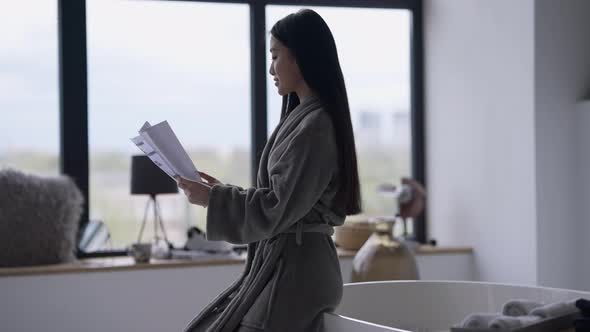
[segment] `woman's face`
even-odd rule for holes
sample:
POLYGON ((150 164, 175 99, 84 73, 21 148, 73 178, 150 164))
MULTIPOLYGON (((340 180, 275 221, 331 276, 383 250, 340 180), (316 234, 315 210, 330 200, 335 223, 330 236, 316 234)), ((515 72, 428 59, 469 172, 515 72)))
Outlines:
POLYGON ((303 78, 295 59, 292 55, 288 48, 283 45, 279 40, 271 36, 270 41, 271 63, 269 72, 273 77, 275 86, 277 86, 279 95, 283 96, 288 94, 288 93, 296 91, 303 82, 303 78))

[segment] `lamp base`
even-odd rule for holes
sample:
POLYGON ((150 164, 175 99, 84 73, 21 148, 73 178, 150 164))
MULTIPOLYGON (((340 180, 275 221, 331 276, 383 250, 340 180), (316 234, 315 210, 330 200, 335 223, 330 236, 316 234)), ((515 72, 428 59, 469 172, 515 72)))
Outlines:
POLYGON ((137 241, 137 243, 141 243, 141 239, 144 231, 147 220, 147 215, 151 204, 153 208, 153 212, 154 236, 152 246, 152 256, 155 258, 169 258, 171 255, 171 250, 175 248, 168 239, 162 218, 160 212, 160 208, 155 194, 151 194, 146 206, 140 230, 137 241), (160 230, 163 236, 163 237, 158 236, 160 230))

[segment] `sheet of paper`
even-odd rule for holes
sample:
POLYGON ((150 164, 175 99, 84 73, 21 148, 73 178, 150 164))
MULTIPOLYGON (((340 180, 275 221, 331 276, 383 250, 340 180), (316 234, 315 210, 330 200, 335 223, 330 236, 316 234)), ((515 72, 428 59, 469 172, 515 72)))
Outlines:
POLYGON ((150 123, 146 121, 142 127, 140 128, 139 133, 140 133, 150 127, 151 127, 150 123))
POLYGON ((174 171, 181 176, 194 181, 201 181, 197 169, 178 139, 167 121, 163 121, 155 125, 151 126, 140 132, 140 135, 149 138, 154 148, 169 164, 174 171))
POLYGON ((169 164, 166 160, 164 160, 161 156, 148 141, 146 141, 144 137, 140 135, 131 139, 134 144, 146 155, 159 167, 167 174, 171 177, 174 178, 177 174, 169 164))
POLYGON ((173 177, 178 175, 194 181, 202 181, 195 166, 183 147, 167 121, 164 121, 152 126, 146 121, 139 131, 140 135, 131 139, 133 143, 153 161, 157 165, 170 176, 173 177))

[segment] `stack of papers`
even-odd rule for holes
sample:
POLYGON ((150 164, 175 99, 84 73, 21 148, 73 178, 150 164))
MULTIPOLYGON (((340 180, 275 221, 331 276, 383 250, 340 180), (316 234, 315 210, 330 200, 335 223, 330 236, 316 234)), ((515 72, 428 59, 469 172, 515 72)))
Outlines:
POLYGON ((195 166, 170 126, 167 121, 164 121, 152 126, 146 121, 138 132, 140 134, 130 140, 170 177, 180 176, 193 181, 203 182, 195 166))

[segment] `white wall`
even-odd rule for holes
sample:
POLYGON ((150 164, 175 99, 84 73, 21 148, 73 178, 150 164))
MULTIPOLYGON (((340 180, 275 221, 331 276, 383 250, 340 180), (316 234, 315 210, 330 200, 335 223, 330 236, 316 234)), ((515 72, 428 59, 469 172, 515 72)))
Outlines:
POLYGON ((0 330, 14 332, 41 331, 86 331, 90 332, 111 331, 181 331, 201 308, 235 280, 241 271, 238 265, 221 265, 204 268, 185 268, 127 271, 62 274, 39 276, 0 277, 0 330))
POLYGON ((590 179, 588 173, 590 141, 585 133, 590 129, 590 123, 586 117, 589 110, 577 110, 577 102, 589 92, 590 84, 590 1, 582 0, 555 1, 550 0, 536 0, 535 7, 535 106, 537 184, 538 248, 538 284, 556 287, 569 287, 590 290, 590 281, 587 277, 588 262, 584 258, 590 247, 584 244, 590 233, 588 222, 590 215, 585 207, 589 205, 587 190, 590 179))
POLYGON ((590 106, 580 107, 579 101, 590 96, 590 0, 555 1, 551 0, 510 1, 426 0, 425 5, 425 52, 428 173, 430 197, 429 214, 431 235, 442 244, 471 245, 475 248, 479 277, 487 281, 539 284, 545 286, 590 290, 590 266, 583 257, 590 249, 590 186, 590 106))
POLYGON ((504 0, 484 1, 462 0, 426 0, 424 4, 425 40, 425 87, 429 206, 430 235, 438 240, 440 244, 469 245, 475 247, 475 260, 479 279, 485 281, 536 284, 536 219, 535 200, 534 95, 533 36, 534 4, 532 0, 504 0))

